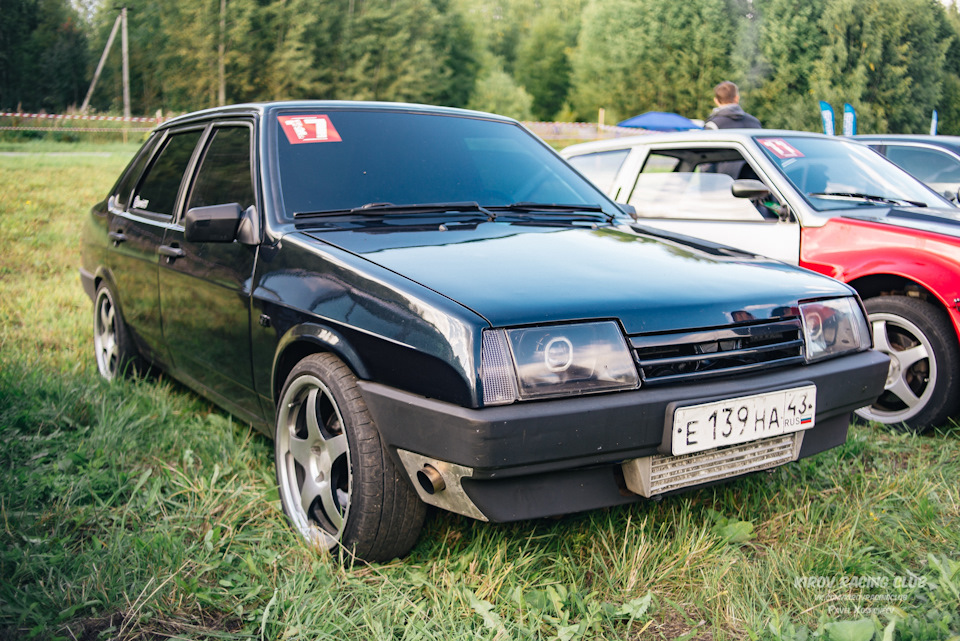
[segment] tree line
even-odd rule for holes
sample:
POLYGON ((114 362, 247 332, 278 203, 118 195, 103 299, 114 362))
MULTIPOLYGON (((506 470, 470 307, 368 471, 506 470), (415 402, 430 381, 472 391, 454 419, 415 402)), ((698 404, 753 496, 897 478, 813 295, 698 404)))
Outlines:
MULTIPOLYGON (((712 86, 729 78, 740 85, 744 107, 769 127, 820 130, 818 100, 855 106, 862 132, 926 132, 934 109, 938 110, 941 133, 960 133, 960 11, 937 0, 487 0, 128 0, 131 101, 132 113, 179 112, 234 102, 304 98, 404 101, 472 108, 535 120, 596 121, 602 107, 607 125, 648 110, 672 111, 694 118, 706 118, 712 107, 712 86)), ((119 8, 101 0, 0 0, 0 108, 60 112, 81 104, 119 8)), ((120 46, 114 45, 90 105, 100 113, 122 110, 120 46)))

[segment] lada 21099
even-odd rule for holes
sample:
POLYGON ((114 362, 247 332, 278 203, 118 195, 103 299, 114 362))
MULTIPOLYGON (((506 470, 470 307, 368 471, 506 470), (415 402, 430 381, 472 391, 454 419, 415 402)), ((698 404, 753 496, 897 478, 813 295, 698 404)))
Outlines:
POLYGON ((178 117, 155 129, 103 202, 93 207, 83 234, 82 282, 94 305, 94 344, 100 373, 107 378, 149 364, 166 372, 272 437, 282 507, 297 530, 311 543, 370 561, 404 555, 416 542, 428 504, 478 519, 500 522, 541 517, 633 502, 783 464, 844 443, 851 411, 871 403, 883 389, 888 358, 871 349, 870 331, 856 292, 835 280, 705 242, 694 242, 631 226, 631 218, 517 122, 483 113, 402 104, 297 102, 231 106, 178 117))

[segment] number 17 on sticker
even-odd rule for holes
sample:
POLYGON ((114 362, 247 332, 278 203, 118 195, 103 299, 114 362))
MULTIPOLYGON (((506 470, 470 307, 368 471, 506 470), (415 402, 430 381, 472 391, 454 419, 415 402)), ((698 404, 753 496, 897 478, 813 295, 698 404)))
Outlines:
POLYGON ((301 116, 278 116, 278 120, 289 142, 293 144, 329 142, 341 142, 341 137, 327 115, 303 115, 301 116))

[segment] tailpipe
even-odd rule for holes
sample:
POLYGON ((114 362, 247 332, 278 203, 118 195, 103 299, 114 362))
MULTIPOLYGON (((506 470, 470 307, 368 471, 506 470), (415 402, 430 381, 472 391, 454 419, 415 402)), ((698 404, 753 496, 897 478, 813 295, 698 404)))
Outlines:
POLYGON ((433 495, 446 489, 447 483, 443 479, 443 475, 433 466, 428 463, 417 471, 417 481, 427 494, 433 495))

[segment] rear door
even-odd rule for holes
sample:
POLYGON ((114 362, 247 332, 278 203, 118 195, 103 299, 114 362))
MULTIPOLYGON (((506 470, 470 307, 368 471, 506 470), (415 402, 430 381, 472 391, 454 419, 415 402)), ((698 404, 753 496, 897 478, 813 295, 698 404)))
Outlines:
POLYGON ((128 195, 125 188, 112 203, 108 231, 114 250, 111 254, 109 265, 125 319, 142 354, 154 361, 163 364, 168 362, 168 354, 164 348, 157 286, 159 257, 158 252, 167 229, 171 227, 184 176, 190 165, 194 150, 203 130, 194 128, 163 134, 156 142, 157 152, 142 159, 146 169, 128 195))
POLYGON ((261 407, 254 392, 250 350, 250 302, 251 284, 258 247, 234 242, 189 243, 184 237, 183 216, 190 208, 235 203, 245 210, 252 207, 255 216, 257 202, 254 178, 253 122, 243 120, 216 123, 210 126, 199 151, 193 178, 185 192, 176 223, 165 230, 159 274, 159 286, 164 335, 179 377, 252 420, 262 419, 261 407))

